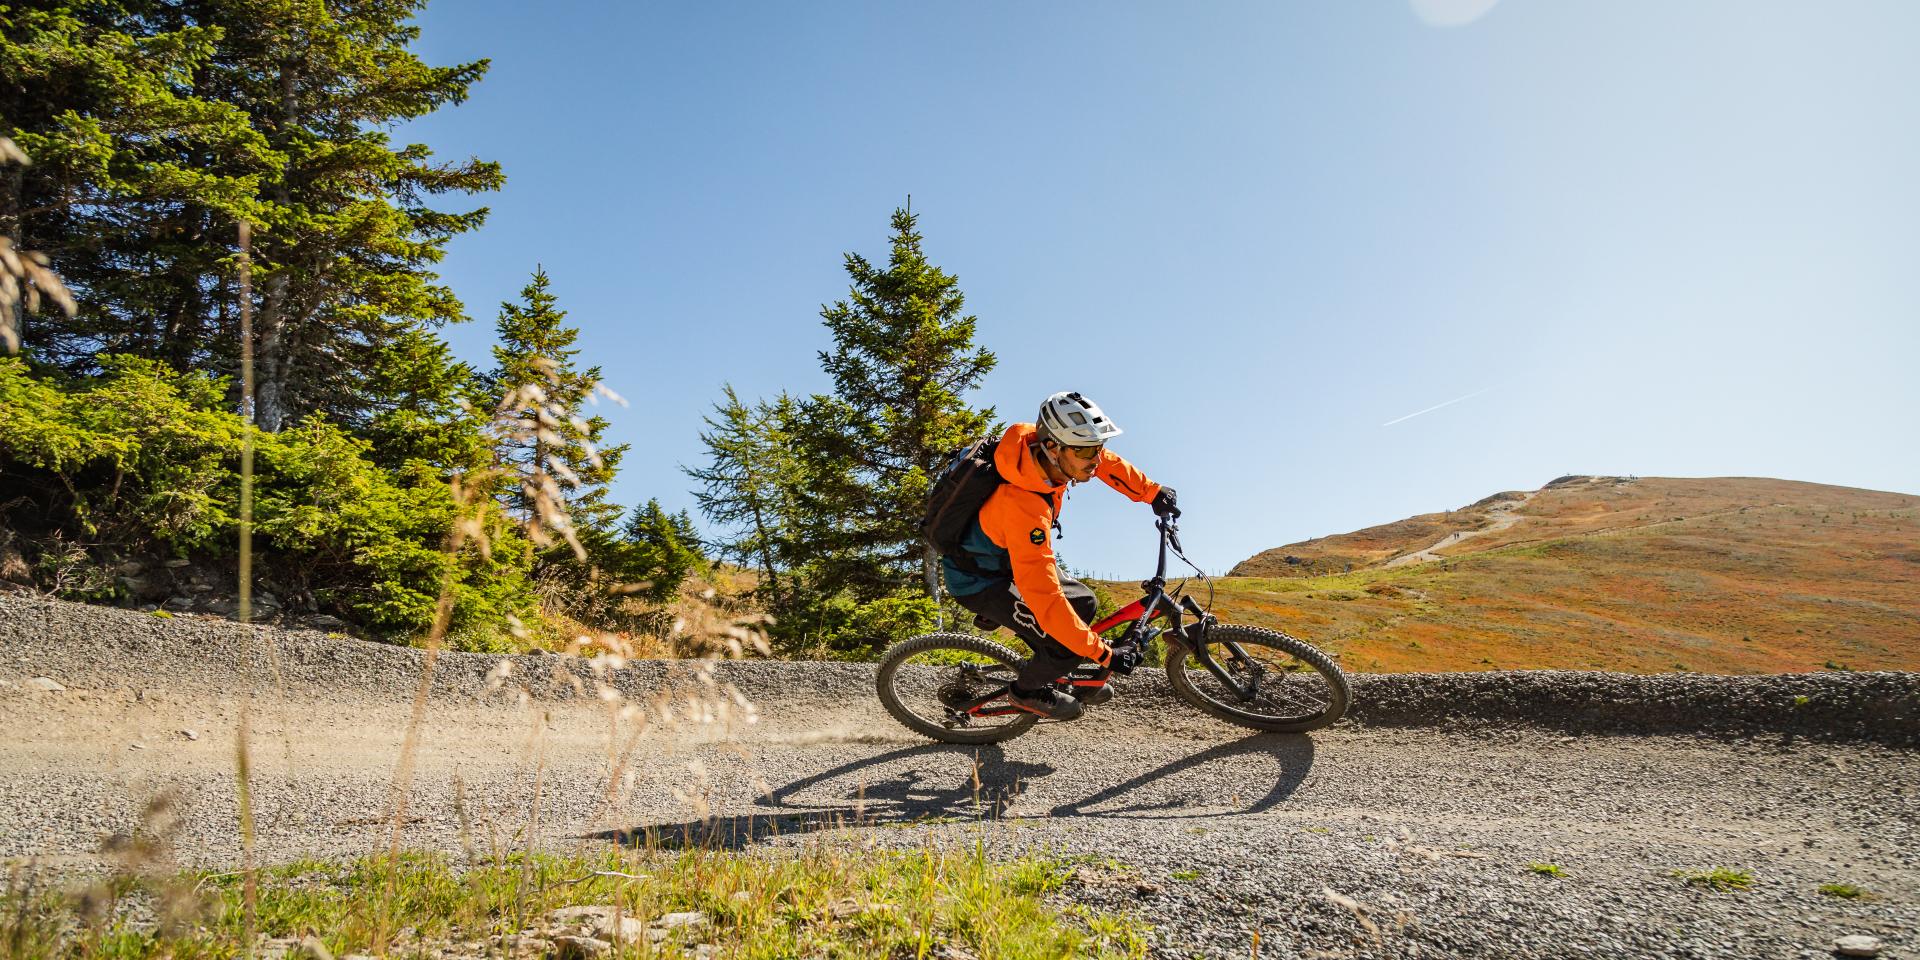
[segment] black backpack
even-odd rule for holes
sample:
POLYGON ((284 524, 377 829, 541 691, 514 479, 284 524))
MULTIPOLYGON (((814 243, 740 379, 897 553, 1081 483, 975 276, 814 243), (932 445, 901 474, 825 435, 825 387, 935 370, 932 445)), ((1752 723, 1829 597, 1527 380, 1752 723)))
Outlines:
POLYGON ((991 496, 1005 480, 999 473, 994 459, 998 440, 988 436, 952 452, 936 477, 929 492, 927 509, 919 528, 921 535, 941 556, 953 559, 964 568, 974 567, 961 545, 973 521, 991 496))

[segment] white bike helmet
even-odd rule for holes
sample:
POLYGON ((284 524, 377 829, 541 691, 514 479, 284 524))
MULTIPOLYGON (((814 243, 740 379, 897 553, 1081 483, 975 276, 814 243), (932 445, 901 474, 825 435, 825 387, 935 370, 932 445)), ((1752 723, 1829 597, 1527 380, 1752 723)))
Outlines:
POLYGON ((1054 441, 1064 446, 1079 447, 1099 446, 1124 432, 1111 422, 1098 406, 1077 392, 1061 392, 1051 395, 1043 404, 1037 418, 1038 431, 1042 439, 1054 441))

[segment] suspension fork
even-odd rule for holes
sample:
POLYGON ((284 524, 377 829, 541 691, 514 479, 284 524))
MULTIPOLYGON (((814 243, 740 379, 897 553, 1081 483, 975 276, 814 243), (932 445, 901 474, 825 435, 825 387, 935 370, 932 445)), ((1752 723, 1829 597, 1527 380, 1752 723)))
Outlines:
POLYGON ((1251 701, 1257 696, 1260 681, 1266 670, 1257 660, 1248 656, 1243 648, 1231 639, 1219 643, 1227 652, 1229 662, 1239 667, 1248 682, 1242 685, 1211 653, 1213 642, 1209 638, 1213 618, 1200 610, 1190 597, 1183 597, 1183 605, 1196 616, 1194 623, 1183 631, 1179 627, 1179 612, 1174 611, 1175 635, 1183 638, 1185 644, 1208 672, 1243 701, 1251 701))

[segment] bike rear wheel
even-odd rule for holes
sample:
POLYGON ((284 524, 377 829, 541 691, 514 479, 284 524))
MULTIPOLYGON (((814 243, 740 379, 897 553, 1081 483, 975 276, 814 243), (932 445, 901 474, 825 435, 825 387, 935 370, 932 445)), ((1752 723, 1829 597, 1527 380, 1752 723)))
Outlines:
POLYGON ((1165 669, 1174 692, 1193 706, 1217 718, 1256 729, 1283 732, 1305 732, 1331 725, 1345 715, 1352 697, 1347 678, 1330 657, 1305 642, 1279 632, 1255 627, 1222 624, 1212 626, 1206 635, 1210 656, 1241 689, 1222 683, 1184 643, 1170 644, 1165 669), (1244 652, 1244 658, 1232 655, 1230 642, 1244 652))
POLYGON ((935 633, 912 638, 895 645, 883 657, 876 677, 879 697, 888 712, 912 731, 943 742, 967 744, 991 743, 1009 739, 1031 728, 1039 717, 1026 711, 1001 715, 953 717, 954 711, 998 688, 1010 685, 1025 659, 1006 647, 978 636, 956 633, 935 633))

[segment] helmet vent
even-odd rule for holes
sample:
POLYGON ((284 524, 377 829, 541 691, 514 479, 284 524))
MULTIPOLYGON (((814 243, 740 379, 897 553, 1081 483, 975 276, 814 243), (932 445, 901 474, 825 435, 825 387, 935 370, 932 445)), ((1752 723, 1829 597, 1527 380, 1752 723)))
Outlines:
POLYGON ((1078 392, 1059 392, 1048 397, 1035 418, 1042 437, 1066 446, 1087 447, 1100 446, 1123 432, 1105 413, 1099 406, 1078 392))

